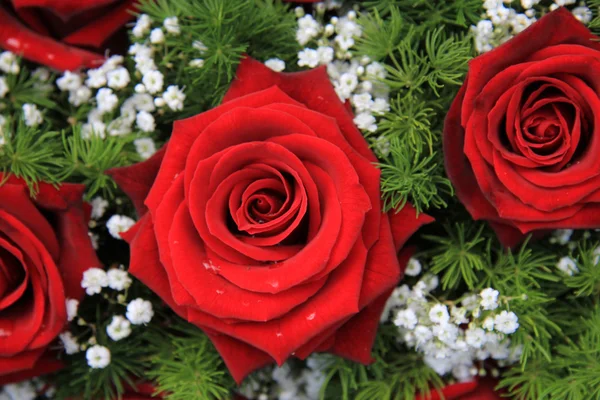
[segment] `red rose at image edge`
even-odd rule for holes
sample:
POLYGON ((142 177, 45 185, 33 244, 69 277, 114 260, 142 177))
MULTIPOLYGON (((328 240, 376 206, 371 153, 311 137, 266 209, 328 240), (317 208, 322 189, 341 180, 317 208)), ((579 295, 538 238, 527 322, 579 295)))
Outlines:
POLYGON ((443 139, 446 171, 456 190, 457 195, 475 220, 488 220, 503 244, 509 247, 518 244, 527 233, 562 228, 586 229, 600 226, 600 153, 600 98, 600 47, 595 36, 566 9, 561 8, 546 15, 523 32, 497 48, 472 60, 465 82, 454 101, 446 118, 443 139))
POLYGON ((136 10, 136 0, 12 0, 0 4, 0 48, 11 51, 29 60, 61 71, 102 65, 104 59, 104 47, 109 39, 134 17, 132 13, 136 10))
POLYGON ((234 378, 239 382, 250 372, 272 362, 282 363, 292 355, 303 358, 316 351, 328 351, 362 363, 372 362, 370 353, 384 304, 397 282, 411 253, 407 249, 396 255, 408 238, 422 225, 433 220, 408 205, 396 213, 381 213, 379 172, 374 165, 376 159, 353 122, 352 115, 339 100, 323 68, 296 73, 275 73, 256 60, 245 58, 238 68, 237 75, 220 107, 175 123, 170 142, 146 162, 108 172, 133 201, 142 219, 123 236, 131 245, 130 272, 157 293, 176 313, 203 329, 215 344, 234 378), (234 224, 238 233, 232 234, 234 224))
POLYGON ((494 389, 497 384, 497 381, 490 379, 478 379, 480 380, 452 384, 444 387, 438 391, 433 391, 426 395, 417 396, 415 400, 500 400, 505 398, 498 392, 494 389))
POLYGON ((63 366, 53 353, 48 351, 48 347, 63 329, 67 321, 65 302, 66 298, 81 299, 83 292, 80 283, 83 271, 100 265, 88 235, 87 220, 82 204, 83 185, 65 184, 58 188, 40 182, 38 195, 32 199, 29 190, 23 181, 14 177, 0 177, 3 182, 0 189, 0 298, 0 384, 15 382, 54 371, 63 366))

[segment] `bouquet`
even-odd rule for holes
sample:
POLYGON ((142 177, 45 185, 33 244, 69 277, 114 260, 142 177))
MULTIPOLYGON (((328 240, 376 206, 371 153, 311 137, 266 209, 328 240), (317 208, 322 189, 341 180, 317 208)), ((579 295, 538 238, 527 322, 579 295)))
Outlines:
POLYGON ((132 0, 65 1, 11 0, 0 3, 0 386, 0 399, 237 399, 260 400, 545 399, 584 400, 600 398, 600 205, 599 117, 600 103, 600 0, 365 0, 287 1, 277 0, 132 0))

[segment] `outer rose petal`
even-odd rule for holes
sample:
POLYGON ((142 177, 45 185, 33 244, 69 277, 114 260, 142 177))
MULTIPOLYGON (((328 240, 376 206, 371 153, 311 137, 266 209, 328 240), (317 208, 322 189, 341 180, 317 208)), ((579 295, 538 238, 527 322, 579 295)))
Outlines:
POLYGON ((55 354, 47 352, 43 353, 44 349, 38 349, 26 353, 22 353, 19 357, 11 357, 9 360, 0 358, 0 385, 21 381, 54 372, 64 367, 64 363, 60 360, 58 360, 55 354), (7 371, 19 371, 7 374, 3 374, 3 367, 7 371), (18 365, 28 365, 20 371, 18 365), (30 360, 34 360, 31 365, 30 360))
MULTIPOLYGON (((478 381, 471 381, 449 385, 441 389, 440 391, 437 390, 432 390, 429 394, 417 396, 416 400, 461 400, 466 399, 465 395, 470 395, 477 392, 478 385, 478 381), (444 397, 440 396, 440 392, 444 397)), ((485 398, 473 397, 472 400, 485 400, 485 398)))

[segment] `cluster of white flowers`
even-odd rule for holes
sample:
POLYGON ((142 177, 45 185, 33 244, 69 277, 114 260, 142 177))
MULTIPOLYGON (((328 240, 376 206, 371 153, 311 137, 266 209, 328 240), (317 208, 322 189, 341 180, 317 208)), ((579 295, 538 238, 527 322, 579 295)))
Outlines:
POLYGON ((108 219, 106 223, 107 228, 111 236, 117 239, 122 240, 120 233, 126 232, 128 230, 135 224, 134 220, 128 216, 115 214, 108 219))
POLYGON ((118 268, 112 268, 107 272, 100 268, 88 268, 83 274, 83 278, 81 282, 81 287, 85 289, 87 295, 92 295, 101 293, 102 289, 107 287, 116 291, 122 291, 128 289, 132 282, 132 280, 128 273, 122 269, 118 268))
POLYGON ((0 388, 0 400, 33 400, 39 398, 38 396, 42 396, 44 398, 52 398, 55 391, 53 387, 49 388, 47 384, 40 379, 34 378, 34 379, 12 384, 6 384, 0 388))
POLYGON ((542 8, 539 4, 542 0, 483 0, 483 6, 486 11, 486 15, 487 19, 480 20, 476 26, 472 26, 471 29, 475 36, 475 45, 477 52, 482 53, 489 51, 510 39, 517 34, 524 30, 536 21, 538 16, 545 12, 552 11, 562 6, 569 6, 579 3, 580 5, 571 10, 574 16, 584 24, 588 24, 592 18, 592 13, 583 1, 573 0, 554 0, 554 3, 547 9, 542 8), (512 3, 520 3, 523 12, 519 12, 515 9, 510 7, 512 3), (538 11, 533 7, 538 5, 538 11))
POLYGON ((324 367, 317 357, 311 356, 306 361, 306 368, 302 369, 300 373, 294 372, 288 363, 281 366, 273 368, 270 376, 263 371, 257 373, 253 379, 247 379, 240 389, 241 394, 249 398, 260 400, 315 400, 319 399, 319 393, 326 377, 323 372, 324 367))
MULTIPOLYGON (((466 293, 460 302, 437 302, 430 293, 437 288, 439 281, 437 275, 425 274, 412 288, 405 284, 395 289, 387 304, 381 319, 383 323, 393 315, 392 321, 399 328, 399 339, 409 347, 423 354, 424 362, 440 375, 452 374, 459 381, 471 380, 474 376, 485 373, 479 366, 486 359, 493 359, 502 364, 516 363, 520 355, 520 347, 511 345, 509 335, 515 333, 519 326, 517 314, 502 308, 503 302, 498 291, 489 287, 476 294, 466 293)), ((418 260, 411 258, 406 275, 417 276, 421 272, 422 266, 418 260)))
MULTIPOLYGON (((302 8, 297 8, 298 26, 296 37, 297 41, 303 46, 314 44, 301 50, 298 55, 298 65, 313 68, 320 66, 326 66, 328 74, 341 101, 350 101, 356 114, 354 121, 358 128, 364 131, 372 133, 377 130, 376 116, 379 116, 390 110, 389 99, 389 88, 382 82, 386 77, 386 70, 380 63, 371 61, 368 57, 363 57, 359 60, 353 58, 353 49, 356 38, 362 37, 362 29, 356 20, 357 16, 356 11, 350 11, 344 16, 340 17, 334 16, 325 25, 320 21, 326 6, 316 7, 318 19, 311 15, 305 15, 302 8)), ((282 71, 285 67, 282 61, 277 59, 271 59, 266 62, 267 66, 276 71, 282 71)))

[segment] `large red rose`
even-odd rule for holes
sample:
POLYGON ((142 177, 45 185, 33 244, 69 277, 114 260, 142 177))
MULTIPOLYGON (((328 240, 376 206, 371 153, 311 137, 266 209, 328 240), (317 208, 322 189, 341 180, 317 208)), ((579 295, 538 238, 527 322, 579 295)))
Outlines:
POLYGON ((65 298, 80 298, 83 294, 80 283, 84 269, 100 265, 90 241, 82 204, 83 185, 64 184, 58 189, 48 184, 40 184, 37 198, 31 199, 26 184, 12 176, 0 186, 0 384, 20 380, 52 371, 61 365, 46 353, 48 346, 65 327, 66 317, 65 298))
POLYGON ((417 396, 416 400, 499 400, 503 399, 500 393, 493 388, 497 385, 497 382, 491 379, 481 379, 483 380, 457 383, 446 386, 439 391, 433 391, 426 395, 417 396))
POLYGON ((82 67, 94 67, 102 64, 109 39, 122 28, 124 24, 133 18, 136 0, 8 0, 0 3, 0 47, 20 55, 29 60, 60 70, 72 70, 82 67))
POLYGON ((175 122, 172 138, 164 150, 145 163, 113 171, 112 176, 133 199, 143 218, 124 236, 131 244, 130 272, 161 296, 179 314, 207 332, 238 383, 249 372, 275 360, 279 365, 292 355, 302 358, 315 351, 329 351, 363 363, 371 361, 370 353, 383 305, 399 278, 407 257, 406 252, 398 262, 397 252, 416 229, 432 219, 422 213, 418 218, 412 206, 388 215, 381 212, 378 169, 374 165, 376 159, 333 89, 324 68, 292 74, 275 73, 256 60, 244 59, 221 106, 192 118, 175 122))
POLYGON ((519 242, 525 233, 536 230, 564 228, 591 228, 600 226, 600 116, 600 45, 597 38, 567 10, 562 8, 551 13, 511 40, 492 51, 476 58, 471 62, 467 78, 447 116, 444 132, 444 148, 447 174, 455 186, 457 195, 474 218, 488 220, 503 243, 510 246, 519 242))

